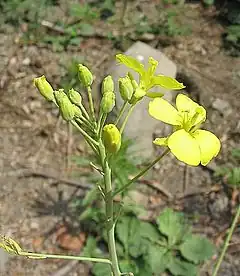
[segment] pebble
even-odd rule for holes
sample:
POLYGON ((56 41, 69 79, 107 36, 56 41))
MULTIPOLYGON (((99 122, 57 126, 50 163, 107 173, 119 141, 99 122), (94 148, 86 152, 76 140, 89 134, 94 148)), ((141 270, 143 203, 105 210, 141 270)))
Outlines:
POLYGON ((232 113, 232 109, 230 105, 227 101, 226 101, 218 98, 214 100, 212 104, 212 107, 217 110, 224 116, 228 116, 232 113))

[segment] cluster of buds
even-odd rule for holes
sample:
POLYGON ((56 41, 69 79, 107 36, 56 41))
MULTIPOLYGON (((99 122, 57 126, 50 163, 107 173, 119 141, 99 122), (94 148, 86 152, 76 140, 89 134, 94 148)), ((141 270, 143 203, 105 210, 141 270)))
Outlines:
POLYGON ((101 89, 102 95, 102 99, 100 105, 101 112, 104 114, 106 114, 110 113, 113 109, 115 105, 115 99, 116 99, 114 91, 114 84, 113 80, 111 76, 106 76, 108 77, 105 77, 102 83, 102 87, 101 89))
POLYGON ((146 95, 146 91, 137 84, 136 79, 135 81, 130 73, 128 73, 128 75, 122 78, 119 78, 118 82, 119 86, 119 91, 122 98, 124 102, 128 102, 129 104, 134 105, 139 101, 146 95))

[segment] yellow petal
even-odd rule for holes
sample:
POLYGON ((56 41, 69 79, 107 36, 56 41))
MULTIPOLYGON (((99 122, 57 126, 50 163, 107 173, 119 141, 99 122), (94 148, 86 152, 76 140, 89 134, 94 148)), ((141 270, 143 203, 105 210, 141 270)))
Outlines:
POLYGON ((181 123, 179 114, 177 110, 170 104, 165 100, 161 98, 155 98, 154 100, 149 103, 149 114, 156 119, 172 125, 180 125, 181 123))
POLYGON ((162 138, 157 138, 152 142, 155 144, 161 146, 168 146, 167 139, 168 141, 168 137, 164 137, 162 138))
POLYGON ((205 166, 206 165, 210 162, 213 157, 217 156, 218 152, 219 153, 221 146, 220 140, 212 133, 208 131, 204 130, 196 130, 193 135, 199 145, 201 156, 201 164, 205 166))
POLYGON ((176 106, 179 112, 180 111, 186 111, 195 113, 196 108, 200 107, 199 106, 198 104, 185 95, 183 94, 178 94, 177 98, 176 99, 176 106))
POLYGON ((173 154, 177 157, 176 158, 185 163, 189 165, 195 166, 199 165, 200 161, 200 149, 197 141, 187 132, 183 129, 182 129, 173 133, 168 139, 168 146, 173 154))

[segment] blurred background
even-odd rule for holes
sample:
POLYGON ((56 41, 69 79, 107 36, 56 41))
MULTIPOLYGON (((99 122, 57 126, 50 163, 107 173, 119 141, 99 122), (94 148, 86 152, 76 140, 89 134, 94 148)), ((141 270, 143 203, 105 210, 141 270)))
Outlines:
MULTIPOLYGON (((131 193, 135 206, 125 210, 145 221, 152 222, 157 214, 166 206, 183 211, 193 225, 194 232, 208 236, 216 246, 221 246, 236 208, 240 201, 240 112, 240 0, 206 0, 198 1, 170 0, 124 0, 120 1, 110 0, 69 1, 65 0, 0 0, 0 233, 13 237, 27 250, 37 252, 48 252, 54 254, 86 254, 99 250, 106 252, 102 223, 103 215, 99 207, 99 196, 93 184, 100 180, 88 164, 93 160, 91 152, 77 132, 59 117, 57 109, 39 95, 33 85, 33 78, 44 74, 55 89, 61 87, 65 89, 73 88, 81 90, 77 76, 77 63, 83 63, 91 69, 95 76, 95 100, 98 101, 99 85, 108 70, 115 62, 114 58, 115 54, 127 51, 136 41, 141 41, 158 50, 176 65, 177 71, 176 78, 187 86, 185 92, 208 110, 208 119, 204 127, 214 132, 222 141, 222 150, 218 157, 206 167, 188 168, 172 158, 161 166, 156 166, 131 193), (172 189, 168 191, 168 184, 161 185, 161 178, 170 172, 175 172, 171 176, 172 189), (181 187, 177 186, 181 178, 181 187)), ((9 257, 0 250, 0 275, 18 276, 105 275, 88 264, 80 264, 74 261, 52 260, 27 260, 23 258, 9 257)), ((121 186, 147 162, 141 154, 134 151, 129 155, 133 141, 126 139, 114 165, 115 186, 121 186)), ((226 276, 240 275, 240 228, 238 227, 219 275, 226 276)), ((201 271, 202 275, 210 275, 204 266, 201 271)))

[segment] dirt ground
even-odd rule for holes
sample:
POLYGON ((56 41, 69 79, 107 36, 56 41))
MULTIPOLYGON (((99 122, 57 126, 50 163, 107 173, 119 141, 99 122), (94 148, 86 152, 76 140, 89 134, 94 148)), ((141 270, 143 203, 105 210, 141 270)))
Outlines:
MULTIPOLYGON (((98 81, 104 75, 104 71, 114 59, 114 54, 120 50, 115 49, 112 41, 93 37, 85 39, 84 47, 71 49, 59 54, 44 46, 34 45, 22 45, 19 41, 21 33, 17 33, 11 26, 5 25, 0 30, 0 112, 1 116, 0 124, 0 232, 12 237, 30 251, 74 254, 74 249, 67 251, 59 248, 59 232, 67 212, 68 199, 74 194, 81 194, 85 190, 65 184, 61 179, 66 178, 87 186, 85 179, 74 179, 65 165, 69 155, 82 155, 88 150, 80 136, 69 129, 66 123, 59 119, 56 110, 39 95, 33 86, 33 78, 45 74, 54 87, 58 86, 65 73, 61 65, 63 60, 68 62, 73 55, 86 56, 88 63, 98 77, 98 81)), ((240 59, 227 56, 223 48, 222 39, 223 27, 212 16, 211 11, 204 11, 200 5, 189 4, 184 19, 192 25, 192 32, 189 36, 172 38, 168 45, 163 44, 161 38, 156 37, 147 43, 158 48, 178 65, 178 78, 187 85, 187 92, 207 108, 208 114, 207 129, 211 129, 222 141, 222 150, 218 157, 206 168, 188 169, 185 173, 187 177, 184 197, 178 199, 172 204, 174 208, 182 210, 189 214, 199 213, 199 218, 194 227, 194 231, 206 235, 219 246, 222 244, 236 206, 240 201, 240 197, 232 199, 232 190, 224 183, 214 181, 213 174, 215 167, 224 164, 231 164, 230 150, 240 147, 240 59), (201 179, 203 183, 201 190, 191 194, 187 189, 201 179)), ((90 275, 88 266, 71 262, 72 270, 64 275, 59 269, 70 263, 65 261, 39 260, 29 260, 22 258, 11 257, 7 265, 7 270, 0 275, 19 276, 31 276, 90 275)), ((238 228, 235 234, 219 275, 226 276, 240 276, 240 233, 238 228)), ((163 197, 153 189, 149 197, 149 212, 158 212, 167 204, 163 197)), ((212 265, 213 259, 202 271, 202 275, 206 275, 212 265)), ((156 167, 154 173, 156 179, 162 175, 161 168, 156 167)), ((84 232, 79 234, 84 242, 84 232)), ((186 168, 177 165, 181 170, 186 168)))

